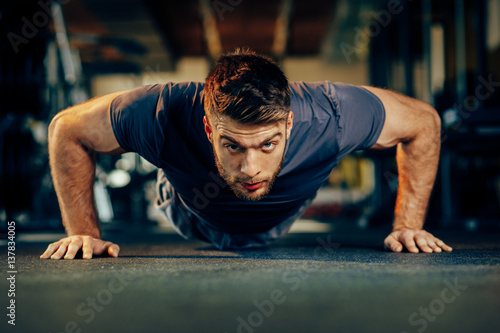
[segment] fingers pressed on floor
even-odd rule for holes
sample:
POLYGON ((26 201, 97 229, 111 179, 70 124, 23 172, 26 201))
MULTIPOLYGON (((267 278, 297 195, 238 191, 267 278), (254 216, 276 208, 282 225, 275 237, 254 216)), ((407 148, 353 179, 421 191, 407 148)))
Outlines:
POLYGON ((66 251, 68 246, 68 242, 63 242, 59 247, 57 251, 53 254, 52 253, 51 259, 60 259, 64 255, 66 251))
POLYGON ((64 258, 65 259, 73 259, 80 248, 80 244, 78 242, 72 241, 68 247, 66 254, 64 258))
POLYGON ((45 259, 50 258, 53 253, 58 249, 61 243, 61 241, 60 241, 50 244, 49 245, 45 251, 40 257, 45 259))
POLYGON ((84 239, 82 248, 83 254, 83 259, 91 259, 93 254, 92 245, 89 243, 93 241, 85 240, 84 239))
POLYGON ((424 252, 428 253, 432 253, 433 251, 431 247, 428 245, 430 245, 427 239, 423 237, 418 237, 417 241, 416 242, 419 248, 424 252))
POLYGON ((415 253, 419 252, 418 248, 417 247, 413 238, 414 237, 406 236, 404 240, 404 244, 408 250, 409 251, 415 253))
POLYGON ((114 256, 112 257, 117 257, 119 252, 119 246, 115 244, 113 244, 113 245, 109 247, 108 251, 109 255, 114 256))

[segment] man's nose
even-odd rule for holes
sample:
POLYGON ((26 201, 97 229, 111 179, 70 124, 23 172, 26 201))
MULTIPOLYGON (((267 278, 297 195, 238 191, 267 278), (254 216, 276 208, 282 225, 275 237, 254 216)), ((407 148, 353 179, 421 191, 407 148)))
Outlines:
POLYGON ((249 148, 246 152, 242 162, 241 171, 243 173, 250 178, 252 178, 256 176, 260 173, 260 169, 257 157, 257 153, 254 151, 250 149, 249 148))

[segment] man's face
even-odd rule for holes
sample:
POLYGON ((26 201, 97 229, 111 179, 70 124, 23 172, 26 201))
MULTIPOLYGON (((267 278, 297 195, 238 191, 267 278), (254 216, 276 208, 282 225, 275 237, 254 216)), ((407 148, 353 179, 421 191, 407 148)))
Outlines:
POLYGON ((226 116, 222 116, 211 124, 205 115, 204 119, 205 129, 208 138, 212 144, 217 167, 220 174, 239 198, 252 201, 260 200, 268 194, 275 179, 279 173, 283 162, 286 145, 293 123, 293 113, 289 111, 288 121, 282 121, 267 125, 248 125, 242 124, 226 116))

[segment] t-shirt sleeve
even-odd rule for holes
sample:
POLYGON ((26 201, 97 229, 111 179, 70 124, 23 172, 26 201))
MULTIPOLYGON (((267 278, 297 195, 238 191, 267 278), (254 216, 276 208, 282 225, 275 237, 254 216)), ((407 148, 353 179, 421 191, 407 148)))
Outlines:
POLYGON ((161 85, 151 85, 137 88, 119 96, 113 100, 110 106, 110 111, 111 123, 114 134, 120 146, 125 150, 129 152, 135 152, 156 166, 160 165, 160 154, 164 140, 163 130, 158 119, 157 111, 157 107, 161 91, 161 85))
POLYGON ((338 161, 353 151, 367 149, 374 145, 379 137, 385 122, 385 109, 379 98, 369 91, 361 87, 342 83, 335 83, 335 93, 338 104, 338 111, 339 116, 338 123, 339 128, 338 135, 339 148, 338 161))

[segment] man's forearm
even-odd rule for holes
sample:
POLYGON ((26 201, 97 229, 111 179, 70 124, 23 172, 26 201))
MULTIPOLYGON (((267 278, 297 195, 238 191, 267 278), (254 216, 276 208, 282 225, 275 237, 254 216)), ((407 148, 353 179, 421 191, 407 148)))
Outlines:
POLYGON ((395 209, 395 217, 393 225, 393 230, 410 229, 422 229, 426 215, 429 200, 436 176, 439 161, 440 147, 440 122, 439 117, 435 114, 430 114, 427 118, 422 131, 410 141, 398 144, 397 151, 397 160, 399 176, 399 183, 397 199, 395 209))
POLYGON ((71 125, 65 118, 63 114, 59 114, 52 122, 49 129, 49 151, 51 171, 53 180, 61 211, 63 223, 69 236, 76 235, 86 235, 99 238, 100 234, 94 206, 93 189, 95 174, 95 160, 94 153, 88 149, 80 142, 72 136, 71 125))
POLYGON ((68 236, 50 244, 40 258, 45 259, 73 259, 81 249, 83 259, 90 259, 94 255, 107 254, 114 257, 118 256, 120 249, 118 245, 100 239, 100 233, 94 205, 95 153, 110 154, 119 154, 125 152, 119 145, 113 133, 110 116, 110 106, 113 100, 125 92, 117 92, 92 99, 61 112, 55 116, 49 127, 49 153, 51 170, 55 189, 57 194, 63 221, 68 236))

